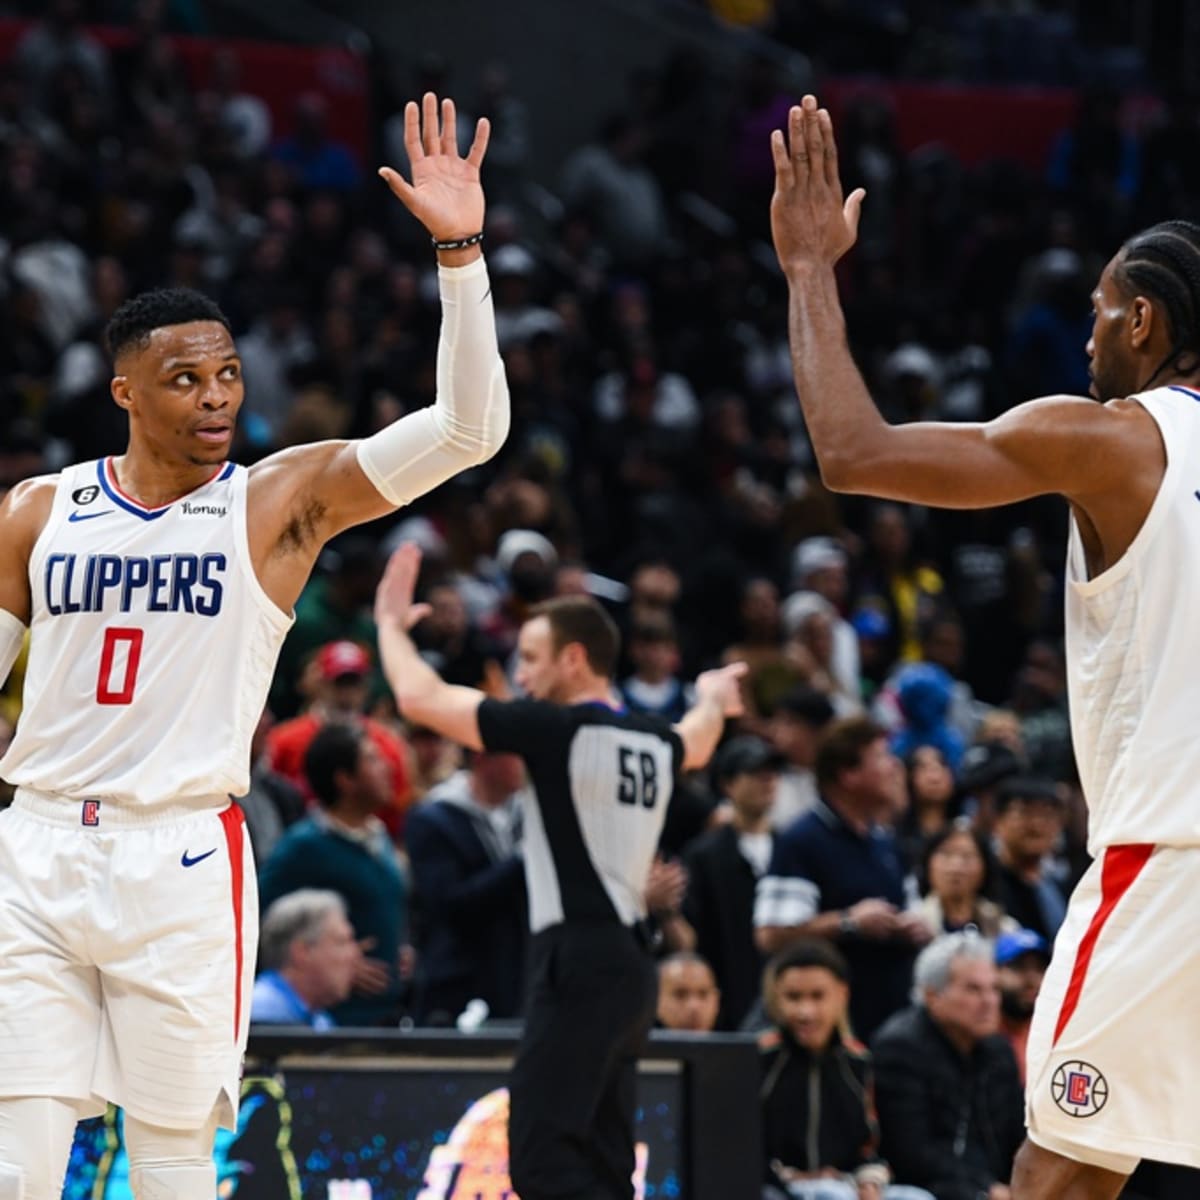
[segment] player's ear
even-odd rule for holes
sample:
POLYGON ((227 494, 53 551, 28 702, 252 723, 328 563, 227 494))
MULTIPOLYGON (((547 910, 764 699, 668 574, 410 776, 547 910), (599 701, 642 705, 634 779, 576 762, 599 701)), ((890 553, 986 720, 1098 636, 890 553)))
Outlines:
POLYGON ((110 392, 113 399, 116 404, 127 411, 132 408, 133 400, 131 390, 131 382, 127 376, 117 375, 112 378, 110 385, 110 392))

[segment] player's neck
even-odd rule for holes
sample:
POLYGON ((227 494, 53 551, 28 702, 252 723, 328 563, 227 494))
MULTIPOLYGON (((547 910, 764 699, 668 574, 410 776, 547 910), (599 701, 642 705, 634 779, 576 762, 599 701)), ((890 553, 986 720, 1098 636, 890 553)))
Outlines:
POLYGON ((219 469, 220 464, 197 464, 168 460, 147 449, 131 445, 123 456, 114 456, 110 461, 118 485, 122 491, 150 509, 173 502, 207 483, 219 469))

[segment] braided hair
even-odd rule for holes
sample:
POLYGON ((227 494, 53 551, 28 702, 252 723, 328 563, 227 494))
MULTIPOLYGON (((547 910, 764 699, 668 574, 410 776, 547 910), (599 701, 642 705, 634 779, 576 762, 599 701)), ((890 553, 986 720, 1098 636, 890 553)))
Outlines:
POLYGON ((1171 351, 1152 375, 1151 380, 1170 366, 1181 373, 1200 367, 1200 224, 1184 220, 1170 220, 1155 225, 1134 235, 1124 244, 1113 269, 1114 280, 1129 294, 1148 296, 1161 304, 1165 312, 1171 344, 1171 351))

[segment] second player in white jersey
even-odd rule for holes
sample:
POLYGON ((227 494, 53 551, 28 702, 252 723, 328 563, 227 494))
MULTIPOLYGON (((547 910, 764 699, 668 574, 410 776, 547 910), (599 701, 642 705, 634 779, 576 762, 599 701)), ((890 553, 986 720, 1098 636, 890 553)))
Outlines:
POLYGON ((1166 469, 1152 507, 1131 545, 1114 565, 1089 578, 1077 521, 1072 517, 1067 567, 1066 638, 1072 740, 1088 808, 1089 849, 1094 856, 1108 846, 1136 843, 1178 846, 1200 846, 1200 804, 1194 799, 1200 774, 1200 740, 1196 738, 1194 697, 1200 696, 1195 664, 1200 661, 1200 626, 1193 607, 1200 587, 1200 392, 1170 385, 1133 397, 1156 421, 1166 455, 1166 469))
POLYGON ((250 563, 246 527, 246 469, 230 463, 217 468, 207 484, 165 506, 149 510, 120 490, 109 459, 66 468, 60 477, 49 517, 28 564, 32 601, 31 646, 22 718, 13 744, 0 763, 0 775, 16 785, 73 799, 93 799, 147 807, 246 792, 252 734, 263 707, 280 646, 292 622, 265 594, 250 563))

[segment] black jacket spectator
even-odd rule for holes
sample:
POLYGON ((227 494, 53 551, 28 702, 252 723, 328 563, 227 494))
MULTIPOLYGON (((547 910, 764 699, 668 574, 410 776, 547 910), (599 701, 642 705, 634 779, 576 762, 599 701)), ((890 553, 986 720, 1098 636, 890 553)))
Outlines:
POLYGON ((882 1154, 892 1167, 898 1182, 926 1187, 940 1200, 975 1200, 995 1182, 1009 1179, 1015 1153, 1024 1135, 1022 1090, 1012 1049, 1001 1034, 980 1038, 969 1058, 962 1057, 923 1007, 913 1007, 896 1014, 881 1028, 871 1044, 875 1062, 882 1154))
MULTIPOLYGON (((450 1025, 471 999, 484 999, 493 1018, 516 1017, 520 1011, 527 923, 524 865, 520 856, 502 851, 481 827, 481 818, 462 804, 438 798, 436 789, 428 802, 412 809, 405 832, 414 888, 415 920, 419 923, 418 962, 413 1015, 418 1024, 450 1025)), ((466 779, 465 772, 444 784, 466 779)))
POLYGON ((879 1133, 873 1105, 871 1060, 866 1048, 855 1040, 835 1035, 832 1044, 819 1056, 799 1044, 783 1029, 772 1029, 760 1036, 758 1044, 763 1080, 761 1091, 764 1144, 767 1161, 811 1172, 831 1165, 849 1173, 875 1156, 879 1133))

